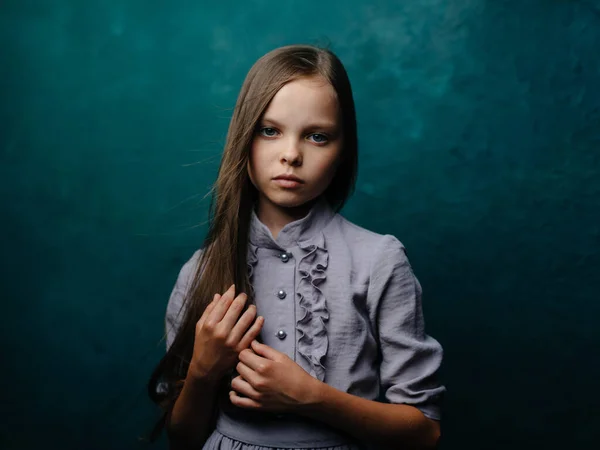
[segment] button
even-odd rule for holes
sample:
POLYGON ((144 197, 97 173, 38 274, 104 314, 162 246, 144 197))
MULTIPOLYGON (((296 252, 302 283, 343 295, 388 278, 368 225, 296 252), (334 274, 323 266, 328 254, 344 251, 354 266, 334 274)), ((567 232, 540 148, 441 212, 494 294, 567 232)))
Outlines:
POLYGON ((282 253, 280 256, 281 261, 285 263, 287 263, 289 260, 289 255, 286 253, 282 253))
POLYGON ((286 296, 286 292, 283 290, 279 290, 277 294, 278 298, 280 299, 284 299, 286 296))
POLYGON ((277 337, 281 340, 285 339, 285 338, 287 335, 287 333, 283 330, 279 330, 277 333, 277 337))

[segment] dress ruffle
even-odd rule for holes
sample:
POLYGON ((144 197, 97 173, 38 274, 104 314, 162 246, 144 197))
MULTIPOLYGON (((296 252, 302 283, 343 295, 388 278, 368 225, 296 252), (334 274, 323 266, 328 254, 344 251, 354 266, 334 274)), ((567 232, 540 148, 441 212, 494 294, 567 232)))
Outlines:
POLYGON ((296 290, 300 306, 305 313, 296 323, 296 329, 299 333, 298 346, 298 353, 304 357, 312 366, 311 375, 324 382, 325 370, 324 361, 328 348, 328 340, 326 323, 329 319, 329 315, 326 298, 318 286, 325 281, 329 256, 327 251, 323 234, 321 232, 317 237, 308 241, 298 242, 299 247, 304 254, 300 259, 298 265, 298 271, 301 277, 296 290))

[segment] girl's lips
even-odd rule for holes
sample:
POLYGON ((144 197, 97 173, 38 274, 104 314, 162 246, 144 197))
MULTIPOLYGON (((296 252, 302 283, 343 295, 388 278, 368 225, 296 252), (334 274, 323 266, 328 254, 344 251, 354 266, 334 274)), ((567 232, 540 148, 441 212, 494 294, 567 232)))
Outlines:
POLYGON ((296 188, 305 182, 295 175, 291 174, 284 173, 274 177, 273 181, 279 186, 285 188, 296 188))
POLYGON ((278 185, 285 188, 295 188, 299 187, 302 183, 298 181, 289 179, 281 178, 277 178, 273 180, 277 185, 278 185))
POLYGON ((279 175, 274 177, 274 179, 283 179, 300 182, 302 183, 304 181, 297 176, 293 174, 291 174, 283 173, 279 175))

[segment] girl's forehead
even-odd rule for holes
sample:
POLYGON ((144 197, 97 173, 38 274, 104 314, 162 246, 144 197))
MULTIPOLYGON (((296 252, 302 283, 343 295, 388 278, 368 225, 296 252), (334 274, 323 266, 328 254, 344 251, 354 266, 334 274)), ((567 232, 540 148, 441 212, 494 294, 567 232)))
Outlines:
POLYGON ((302 93, 306 94, 309 93, 328 94, 331 96, 336 97, 335 90, 328 80, 320 76, 305 76, 289 81, 277 92, 276 96, 292 95, 302 93))
POLYGON ((333 87, 325 79, 314 77, 294 80, 284 85, 276 94, 266 109, 264 116, 265 119, 271 119, 275 121, 293 119, 297 120, 303 117, 330 121, 335 122, 337 121, 339 107, 336 93, 333 87))

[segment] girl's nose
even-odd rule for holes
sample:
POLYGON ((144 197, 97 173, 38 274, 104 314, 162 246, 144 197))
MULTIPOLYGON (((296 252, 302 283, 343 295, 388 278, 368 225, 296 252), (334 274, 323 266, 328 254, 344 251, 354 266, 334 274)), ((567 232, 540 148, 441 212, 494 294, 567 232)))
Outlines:
POLYGON ((293 166, 302 164, 302 157, 300 149, 300 143, 294 139, 287 143, 287 144, 282 152, 280 159, 282 163, 286 164, 286 163, 293 166))

